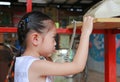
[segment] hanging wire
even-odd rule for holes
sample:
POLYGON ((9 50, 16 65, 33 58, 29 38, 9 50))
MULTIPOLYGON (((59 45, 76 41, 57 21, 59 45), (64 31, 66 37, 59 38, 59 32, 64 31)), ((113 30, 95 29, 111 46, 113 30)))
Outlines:
POLYGON ((67 52, 66 59, 65 57, 66 62, 70 62, 71 58, 70 56, 72 55, 71 51, 73 46, 74 39, 76 34, 76 21, 74 20, 72 21, 73 25, 73 33, 70 41, 70 45, 68 51, 67 52))

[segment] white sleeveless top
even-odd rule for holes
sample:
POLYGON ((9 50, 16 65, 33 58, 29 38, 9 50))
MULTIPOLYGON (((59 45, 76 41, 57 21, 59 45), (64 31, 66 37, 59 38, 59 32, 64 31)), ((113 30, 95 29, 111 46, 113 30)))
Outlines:
MULTIPOLYGON (((28 75, 28 71, 30 66, 35 60, 39 60, 39 58, 37 58, 30 56, 23 56, 19 57, 16 57, 15 66, 15 71, 14 82, 29 82, 28 75)), ((46 79, 46 82, 53 82, 51 77, 49 75, 46 79)))

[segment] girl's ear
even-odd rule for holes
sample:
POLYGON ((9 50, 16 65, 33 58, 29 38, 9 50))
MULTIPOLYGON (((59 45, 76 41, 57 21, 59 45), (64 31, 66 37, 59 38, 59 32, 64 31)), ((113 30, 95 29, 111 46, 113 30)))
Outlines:
POLYGON ((42 39, 41 38, 40 34, 36 33, 33 33, 32 36, 31 41, 32 39, 32 44, 36 46, 40 43, 42 39))

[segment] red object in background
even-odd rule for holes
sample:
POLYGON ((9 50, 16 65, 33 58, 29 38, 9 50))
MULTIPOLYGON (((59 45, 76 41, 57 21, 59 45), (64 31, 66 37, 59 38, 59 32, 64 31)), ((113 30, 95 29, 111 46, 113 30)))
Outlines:
POLYGON ((17 32, 17 28, 15 27, 0 27, 0 33, 16 33, 17 32))
POLYGON ((31 12, 32 10, 32 0, 25 0, 27 1, 26 5, 27 7, 26 8, 26 12, 31 12))
POLYGON ((116 74, 116 38, 115 34, 111 31, 113 30, 107 30, 105 34, 105 82, 116 82, 117 81, 116 77, 117 79, 116 74))
POLYGON ((19 21, 25 13, 26 12, 14 12, 13 17, 13 26, 15 26, 16 27, 19 21))

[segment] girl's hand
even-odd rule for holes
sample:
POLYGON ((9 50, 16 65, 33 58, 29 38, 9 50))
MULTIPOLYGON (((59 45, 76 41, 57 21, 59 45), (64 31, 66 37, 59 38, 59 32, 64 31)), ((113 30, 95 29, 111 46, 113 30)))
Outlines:
POLYGON ((81 30, 83 34, 89 34, 89 36, 92 32, 93 28, 93 20, 94 18, 90 16, 85 16, 83 20, 83 25, 81 30))

